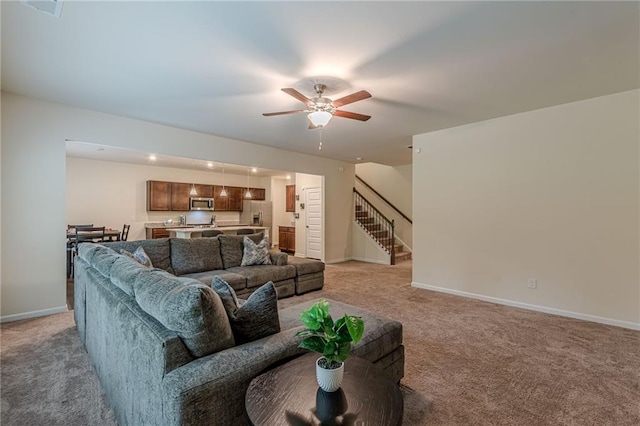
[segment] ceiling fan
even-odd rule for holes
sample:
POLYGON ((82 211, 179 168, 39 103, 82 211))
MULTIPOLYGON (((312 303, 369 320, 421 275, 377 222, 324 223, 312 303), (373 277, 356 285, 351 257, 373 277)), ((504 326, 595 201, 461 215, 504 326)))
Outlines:
POLYGON ((370 93, 364 90, 343 97, 334 101, 323 96, 324 91, 328 88, 325 84, 315 84, 316 97, 309 98, 293 88, 286 88, 280 89, 284 92, 295 98, 306 105, 306 109, 267 113, 263 113, 264 116, 270 116, 300 113, 308 113, 308 117, 310 121, 309 129, 323 128, 330 120, 334 116, 353 119, 361 121, 367 121, 372 117, 370 116, 337 109, 351 103, 366 99, 371 97, 370 93))

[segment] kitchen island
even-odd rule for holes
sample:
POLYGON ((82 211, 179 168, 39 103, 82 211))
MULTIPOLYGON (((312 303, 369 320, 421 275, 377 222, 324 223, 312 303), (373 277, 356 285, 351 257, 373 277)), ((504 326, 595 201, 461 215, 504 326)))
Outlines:
POLYGON ((218 230, 226 234, 235 235, 239 229, 252 229, 257 233, 264 232, 266 236, 270 238, 269 234, 270 228, 262 226, 244 226, 239 225, 235 226, 227 226, 205 227, 188 227, 166 228, 172 238, 202 238, 202 232, 208 230, 218 230))

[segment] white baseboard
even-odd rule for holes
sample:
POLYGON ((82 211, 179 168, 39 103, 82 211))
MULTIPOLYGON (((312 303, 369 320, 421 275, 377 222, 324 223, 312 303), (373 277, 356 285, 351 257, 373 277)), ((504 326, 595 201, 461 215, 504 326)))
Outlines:
POLYGON ((368 263, 372 263, 384 265, 388 265, 391 263, 388 261, 384 262, 386 261, 379 259, 370 259, 358 257, 353 257, 349 260, 359 261, 368 263))
POLYGON ((542 306, 529 304, 505 299, 498 298, 441 287, 415 282, 411 282, 412 287, 420 288, 453 295, 476 299, 493 303, 556 315, 593 322, 620 327, 635 330, 640 330, 640 323, 636 323, 591 315, 542 306))
POLYGON ((341 259, 335 259, 327 260, 326 259, 325 264, 331 264, 342 263, 353 259, 349 258, 343 258, 341 259))
POLYGON ((51 315, 68 311, 68 307, 63 306, 52 308, 36 311, 27 312, 18 314, 8 315, 0 317, 0 323, 10 322, 15 321, 33 318, 51 315))

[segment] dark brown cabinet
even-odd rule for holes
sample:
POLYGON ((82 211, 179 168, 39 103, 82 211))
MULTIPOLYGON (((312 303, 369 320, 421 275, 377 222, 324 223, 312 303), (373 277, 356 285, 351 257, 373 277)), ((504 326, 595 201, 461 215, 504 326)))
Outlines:
POLYGON ((243 193, 244 188, 231 186, 226 186, 224 187, 227 193, 226 198, 220 195, 223 188, 222 186, 214 185, 213 189, 214 205, 214 211, 243 211, 243 204, 242 204, 244 192, 243 193))
MULTIPOLYGON (((147 211, 190 211, 189 201, 192 184, 188 183, 153 181, 147 181, 147 211)), ((199 197, 214 198, 214 210, 221 211, 242 211, 244 196, 246 192, 246 187, 225 186, 227 193, 227 197, 222 197, 220 193, 223 187, 218 185, 194 184, 197 194, 193 197, 199 197)), ((265 200, 266 192, 265 188, 251 188, 252 200, 265 200)))
POLYGON ((285 211, 288 212, 295 212, 295 198, 296 186, 294 185, 287 185, 286 188, 286 202, 285 211))
POLYGON ((171 182, 155 181, 147 181, 147 211, 171 211, 171 182))
POLYGON ((279 233, 278 246, 281 251, 289 253, 295 253, 295 227, 283 226, 279 226, 279 233))
POLYGON ((192 186, 195 187, 197 194, 192 197, 204 197, 209 198, 213 197, 213 185, 181 183, 173 182, 171 185, 171 211, 186 211, 190 210, 190 204, 189 200, 192 196, 190 193, 192 186))
POLYGON ((264 201, 266 198, 266 190, 263 188, 250 188, 251 196, 250 200, 260 201, 264 201))
POLYGON ((152 228, 151 231, 151 238, 154 239, 165 238, 169 238, 170 234, 165 228, 152 228))

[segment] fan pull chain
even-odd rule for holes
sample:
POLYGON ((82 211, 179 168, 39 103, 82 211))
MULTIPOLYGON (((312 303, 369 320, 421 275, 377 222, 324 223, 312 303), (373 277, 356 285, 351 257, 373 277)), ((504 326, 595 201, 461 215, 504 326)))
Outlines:
POLYGON ((318 150, 322 150, 322 144, 323 146, 322 137, 322 126, 319 130, 319 143, 318 150))

